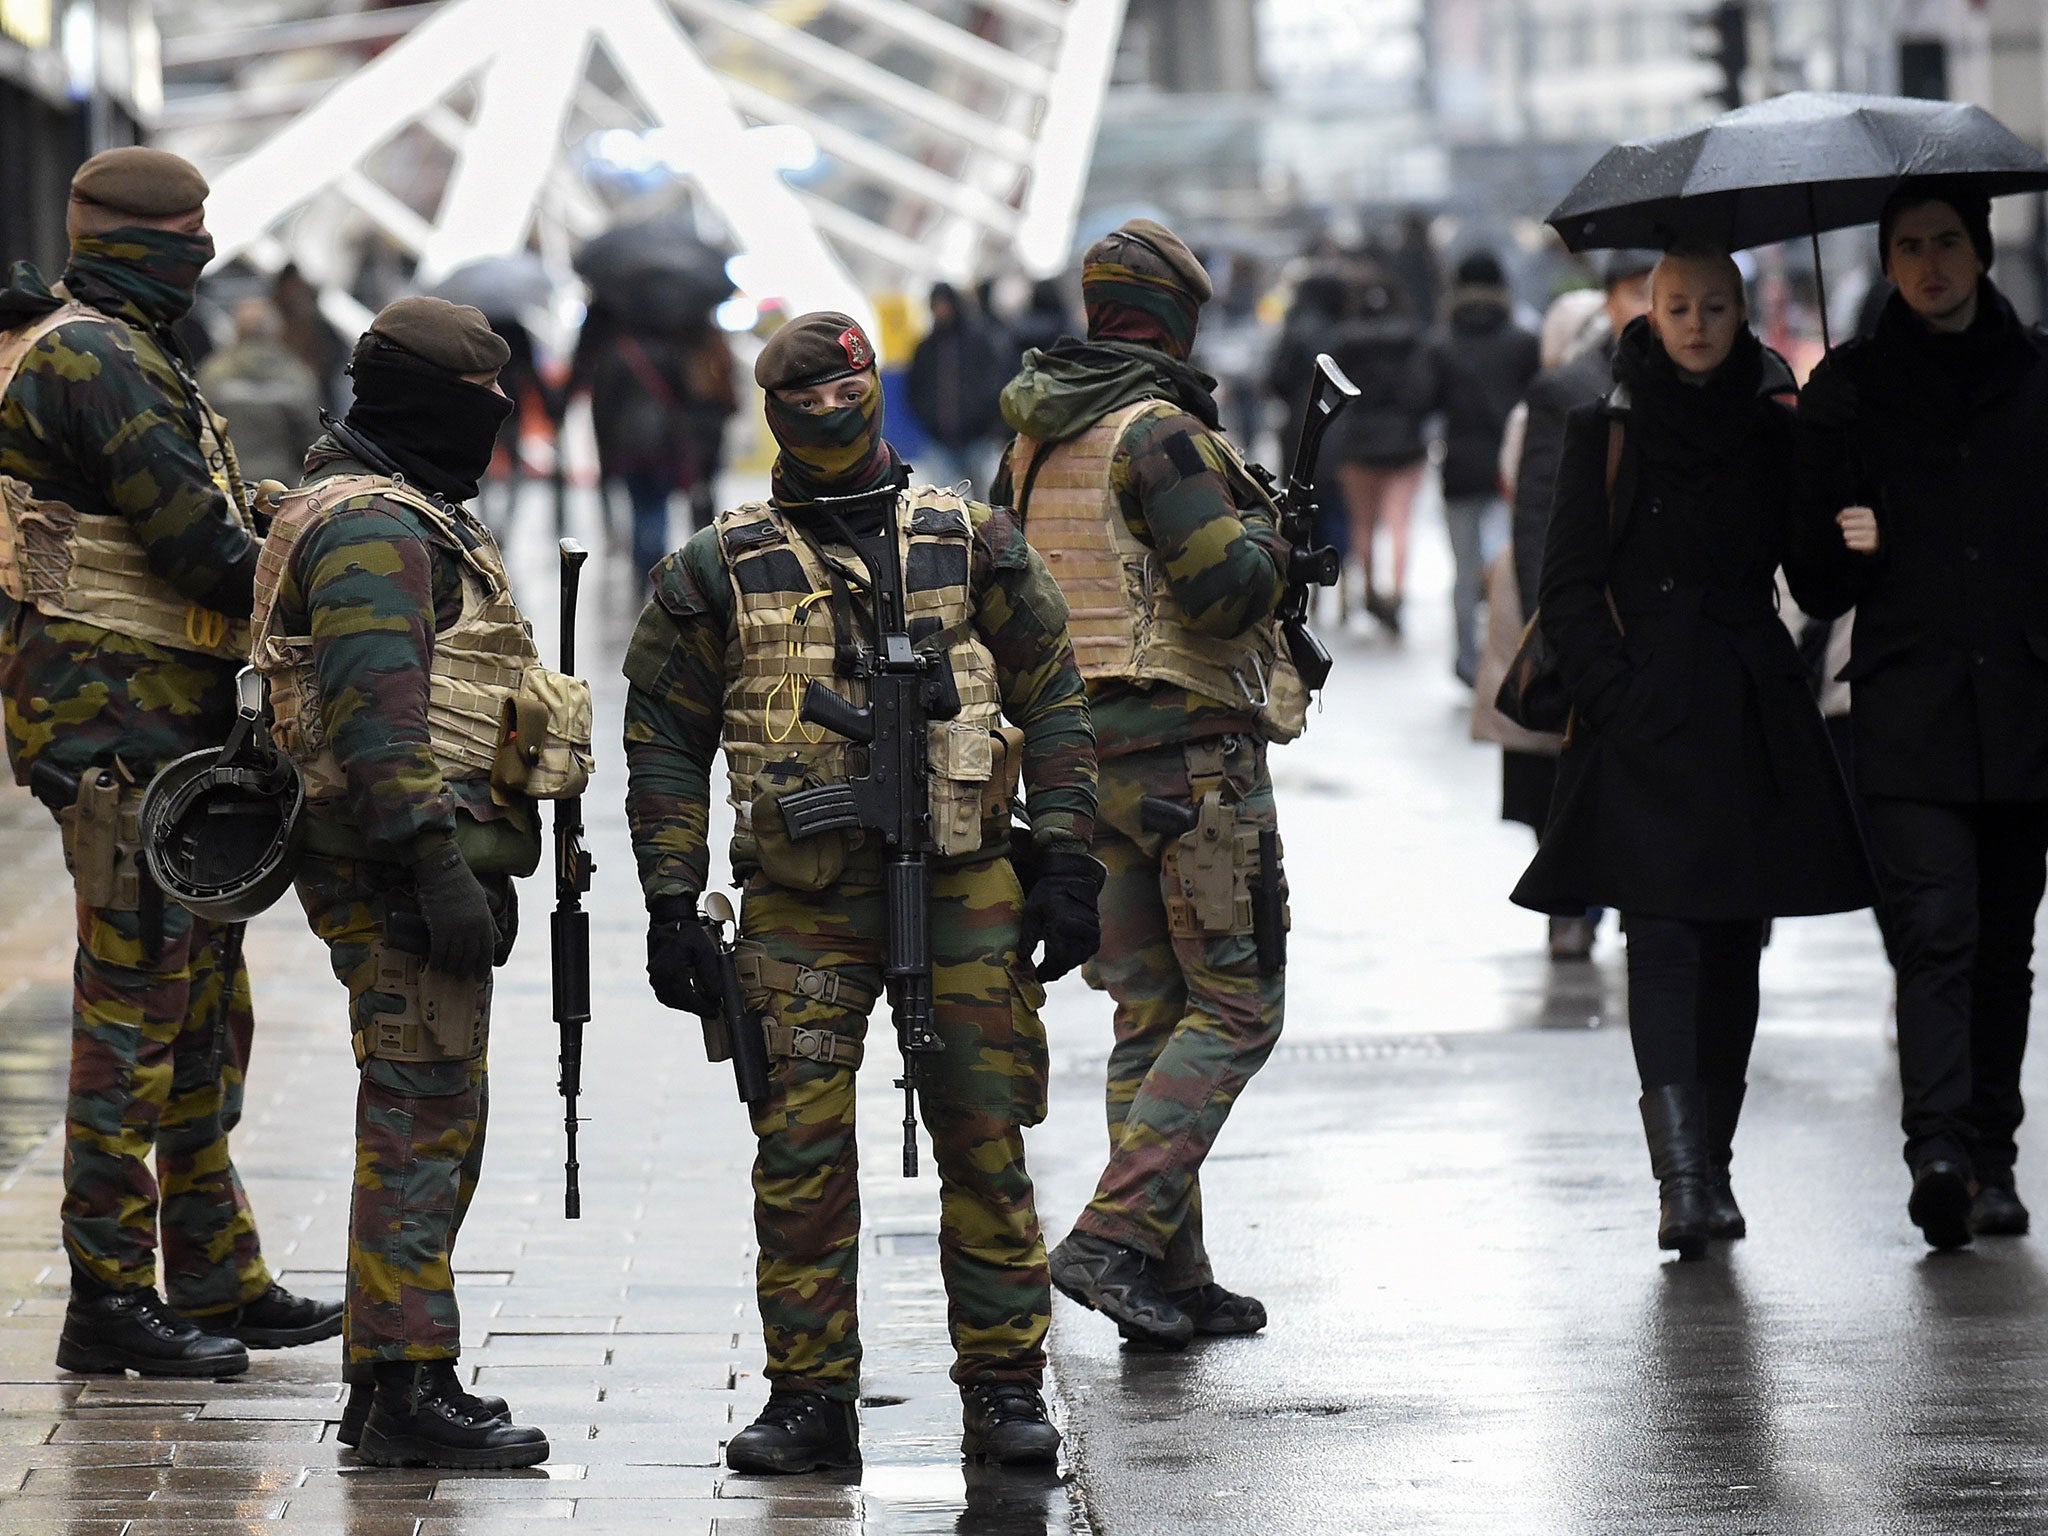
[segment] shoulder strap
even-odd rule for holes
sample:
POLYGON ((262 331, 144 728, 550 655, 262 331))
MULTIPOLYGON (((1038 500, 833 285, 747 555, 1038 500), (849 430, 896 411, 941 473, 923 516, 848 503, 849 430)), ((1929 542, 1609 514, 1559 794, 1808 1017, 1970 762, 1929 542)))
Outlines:
POLYGON ((1623 419, 1617 415, 1609 418, 1605 479, 1609 531, 1611 536, 1617 521, 1616 492, 1624 450, 1625 430, 1623 419))
POLYGON ((30 351, 44 338, 63 325, 75 322, 108 325, 119 322, 71 299, 55 309, 0 337, 0 396, 4 396, 30 351))

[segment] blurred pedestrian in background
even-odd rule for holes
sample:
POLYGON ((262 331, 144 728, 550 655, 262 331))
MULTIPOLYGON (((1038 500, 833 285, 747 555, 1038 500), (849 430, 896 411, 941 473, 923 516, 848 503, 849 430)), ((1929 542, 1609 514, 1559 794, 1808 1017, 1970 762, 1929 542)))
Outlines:
MULTIPOLYGON (((1534 612, 1568 412, 1598 401, 1612 384, 1615 341, 1649 306, 1649 275, 1657 260, 1653 252, 1611 252, 1603 266, 1600 313, 1605 325, 1532 380, 1524 400, 1521 449, 1512 492, 1511 548, 1516 594, 1525 617, 1534 612)), ((1557 780, 1557 748, 1524 750, 1506 743, 1502 766, 1502 816, 1529 826, 1540 837, 1548 820, 1557 780)), ((1596 939, 1601 908, 1551 915, 1548 944, 1553 959, 1572 960, 1589 957, 1596 939)))
MULTIPOLYGON (((1526 729, 1501 713, 1494 702, 1515 655, 1527 620, 1515 572, 1515 550, 1503 547, 1487 568, 1486 642, 1480 660, 1472 712, 1472 739, 1499 743, 1503 749, 1501 819, 1528 825, 1540 838, 1548 813, 1563 736, 1526 729)), ((1610 331, 1600 290, 1576 289, 1559 296, 1547 311, 1539 338, 1539 361, 1550 371, 1587 349, 1598 349, 1604 358, 1610 331)), ((1600 914, 1597 910, 1582 916, 1552 916, 1549 920, 1549 953, 1554 960, 1579 960, 1589 957, 1600 914)), ((1530 405, 1526 398, 1515 406, 1504 429, 1499 465, 1504 498, 1516 501, 1530 405)))
POLYGON ((670 498, 679 491, 691 495, 693 523, 717 473, 724 423, 736 406, 729 355, 723 335, 707 320, 681 333, 639 324, 632 315, 593 303, 580 334, 565 399, 585 388, 589 389, 603 485, 623 487, 631 511, 633 567, 643 575, 676 546, 669 529, 670 498))
POLYGON ((1507 419, 1539 366, 1538 339, 1514 321, 1512 297, 1497 257, 1480 250, 1466 256, 1458 266, 1445 321, 1435 341, 1436 403, 1443 417, 1444 455, 1440 468, 1446 523, 1454 564, 1453 601, 1456 676, 1469 686, 1476 682, 1480 650, 1479 613, 1485 568, 1507 537, 1507 509, 1501 493, 1499 455, 1507 419))
POLYGON ((988 486, 1001 445, 999 397, 1012 372, 1006 339, 996 327, 968 304, 951 284, 939 281, 930 292, 931 328, 915 348, 908 371, 909 404, 927 439, 918 468, 921 479, 942 487, 966 484, 971 498, 980 498, 988 486))
POLYGON ((274 277, 270 297, 283 320, 282 343, 310 369, 321 385, 323 404, 336 411, 344 410, 348 393, 344 371, 349 355, 349 343, 325 317, 319 306, 319 290, 293 265, 286 265, 274 277))
POLYGON ((1627 922, 1630 1032, 1642 1087, 1640 1109, 1661 1199, 1658 1245, 1688 1258, 1747 1229, 1728 1176, 1759 1008, 1758 965, 1768 919, 1865 907, 1873 896, 1852 810, 1791 640, 1775 613, 1775 574, 1782 564, 1802 597, 1810 564, 1798 534, 1792 413, 1778 398, 1795 390, 1789 368, 1750 331, 1741 276, 1725 253, 1668 253, 1652 276, 1652 311, 1622 332, 1607 399, 1569 415, 1542 575, 1540 618, 1575 710, 1550 823, 1513 900, 1543 913, 1576 914, 1595 904, 1619 906, 1627 922))
POLYGON ((1024 354, 1033 349, 1048 349, 1062 337, 1080 335, 1083 328, 1072 313, 1063 286, 1057 278, 1047 278, 1032 284, 1027 306, 1010 321, 1007 330, 1012 358, 1011 374, 1021 365, 1024 354))
POLYGON ((1325 439, 1324 460, 1333 466, 1349 519, 1351 556, 1362 577, 1365 610, 1391 634, 1400 635, 1411 516, 1428 455, 1423 425, 1437 398, 1434 362, 1422 324, 1408 298, 1391 278, 1370 277, 1347 297, 1346 317, 1332 338, 1331 351, 1360 394, 1336 420, 1325 439), (1375 583, 1375 537, 1384 528, 1388 542, 1388 583, 1383 589, 1375 583))
POLYGON ((326 403, 325 392, 312 370, 283 344, 284 317, 270 300, 251 296, 235 306, 235 341, 209 357, 199 370, 199 382, 210 403, 228 420, 244 476, 251 485, 270 478, 290 486, 298 482, 306 450, 321 433, 320 413, 326 403))
POLYGON ((1933 1248, 1961 1247, 1975 1234, 2024 1234, 2030 1217, 2014 1186, 2034 930, 2048 845, 2048 354, 1986 275, 1993 256, 1987 198, 1965 182, 1905 182, 1879 221, 1880 250, 1893 288, 1870 339, 1847 342, 1817 366, 1801 405, 1804 495, 1815 530, 1837 553, 1831 592, 1800 604, 1819 618, 1856 608, 1849 679, 1854 761, 1898 979, 1897 1016, 1906 1160, 1914 1175, 1908 1213, 1933 1248))

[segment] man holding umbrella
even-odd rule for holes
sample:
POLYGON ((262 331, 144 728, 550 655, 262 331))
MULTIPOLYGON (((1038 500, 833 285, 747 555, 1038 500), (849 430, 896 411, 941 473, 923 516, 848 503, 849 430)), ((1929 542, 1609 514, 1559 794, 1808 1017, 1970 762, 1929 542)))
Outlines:
POLYGON ((2030 1219, 2013 1186, 2021 1070, 2028 1026, 2033 932, 2048 852, 2048 344, 2021 323, 1986 273, 1993 260, 1988 197, 1966 177, 1904 181, 1883 207, 1879 254, 1894 288, 1871 338, 1848 343, 1820 363, 1802 399, 1803 478, 1814 538, 1839 541, 1838 611, 1857 608, 1851 681, 1858 785, 1868 801, 1868 833, 1894 939, 1905 1156, 1915 1176, 1908 1211, 1933 1248, 1958 1248, 1976 1234, 2023 1235, 2030 1219))

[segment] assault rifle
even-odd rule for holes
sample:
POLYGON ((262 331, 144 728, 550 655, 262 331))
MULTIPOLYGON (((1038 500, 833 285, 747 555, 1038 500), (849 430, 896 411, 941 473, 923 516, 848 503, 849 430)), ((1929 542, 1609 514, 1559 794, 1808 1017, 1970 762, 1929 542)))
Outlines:
POLYGON ((887 926, 885 977, 903 1064, 904 1177, 917 1175, 916 1092, 921 1060, 944 1049, 935 1029, 929 925, 929 723, 957 717, 960 698, 946 653, 924 653, 913 646, 908 632, 895 485, 881 491, 808 503, 828 516, 865 569, 865 576, 836 565, 835 571, 868 595, 871 619, 870 638, 845 649, 840 674, 866 682, 869 703, 857 706, 819 679, 808 684, 799 717, 866 747, 865 771, 846 780, 784 795, 778 803, 792 841, 837 829, 863 828, 879 836, 884 851, 884 895, 887 926), (872 507, 878 497, 886 497, 877 534, 854 535, 843 514, 872 507))
MULTIPOLYGON (((579 1164, 577 1158, 578 1115, 584 1027, 590 1019, 590 919, 582 904, 583 894, 591 889, 595 865, 584 842, 580 796, 554 801, 553 828, 556 900, 550 927, 554 1018, 560 1029, 559 1091, 564 1100, 565 1162, 565 1219, 580 1219, 579 1164)), ((576 540, 560 539, 561 671, 566 676, 575 676, 575 619, 580 568, 589 554, 576 540)))
POLYGON ((1289 584, 1276 612, 1292 662, 1310 694, 1323 688, 1333 665, 1329 652, 1307 626, 1312 590, 1337 585, 1342 575, 1342 558, 1334 548, 1315 545, 1315 474, 1320 445, 1335 416, 1360 394, 1329 354, 1317 354, 1303 426, 1286 482, 1281 487, 1263 466, 1246 466, 1272 495, 1279 512, 1279 528, 1290 549, 1289 584))

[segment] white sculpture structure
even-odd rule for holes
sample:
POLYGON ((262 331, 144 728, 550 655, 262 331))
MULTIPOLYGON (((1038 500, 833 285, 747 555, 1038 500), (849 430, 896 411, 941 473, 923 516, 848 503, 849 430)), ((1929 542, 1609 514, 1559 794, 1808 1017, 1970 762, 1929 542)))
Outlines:
MULTIPOLYGON (((537 247, 550 268, 565 274, 571 250, 611 218, 573 160, 576 143, 608 128, 661 135, 666 157, 719 215, 743 252, 748 296, 797 308, 836 307, 869 319, 868 291, 971 279, 1003 265, 1046 276, 1066 262, 1125 0, 983 0, 979 5, 867 0, 448 0, 443 4, 172 41, 166 60, 284 54, 299 35, 312 45, 406 27, 398 43, 328 87, 270 83, 171 104, 159 142, 195 155, 213 176, 210 221, 223 259, 240 254, 266 270, 295 259, 316 281, 332 283, 337 236, 365 220, 416 260, 425 285, 469 261, 537 247), (444 147, 450 163, 436 206, 427 210, 377 179, 377 157, 401 135, 424 133, 444 147), (815 191, 792 186, 765 123, 814 144, 831 173, 815 191), (233 140, 293 96, 312 101, 246 153, 233 140), (978 17, 975 31, 946 17, 978 17)), ((345 333, 367 318, 337 286, 323 297, 345 333)))

